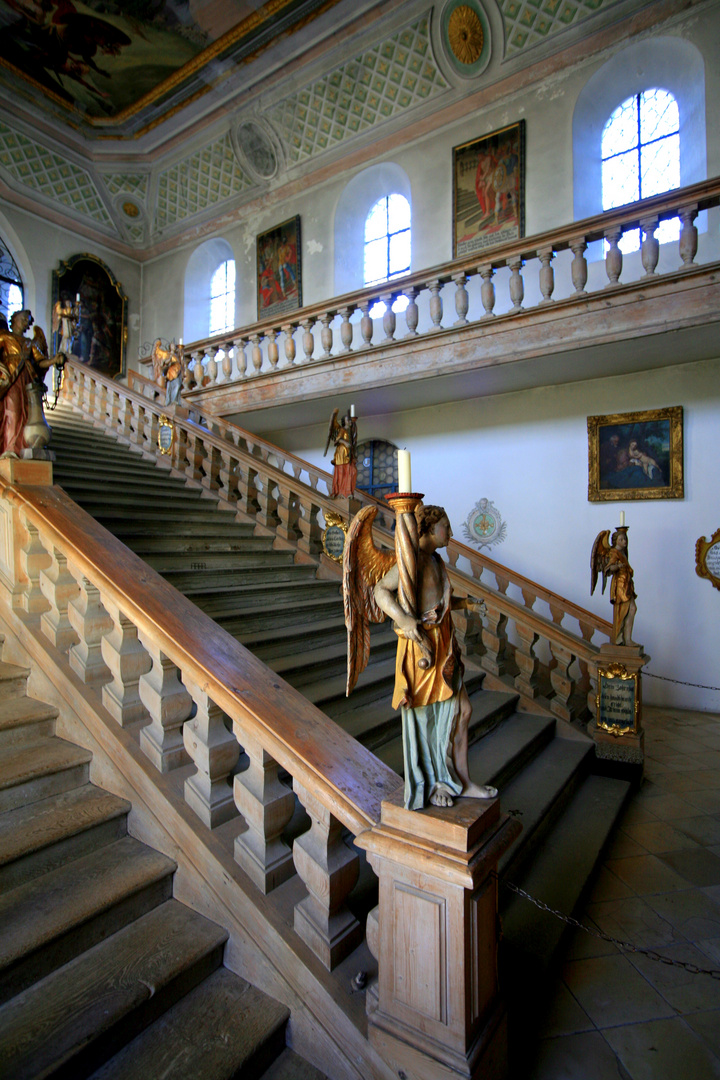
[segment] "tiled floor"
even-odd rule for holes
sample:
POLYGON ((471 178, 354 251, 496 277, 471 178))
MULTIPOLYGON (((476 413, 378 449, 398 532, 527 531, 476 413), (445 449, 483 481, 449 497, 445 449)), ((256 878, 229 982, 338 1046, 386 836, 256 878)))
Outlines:
MULTIPOLYGON (((676 710, 645 709, 646 754, 644 783, 626 810, 582 919, 615 937, 704 968, 720 968, 720 715, 676 710)), ((655 962, 640 954, 622 953, 614 946, 576 930, 541 1022, 542 1037, 526 1080, 703 1080, 720 1077, 720 980, 655 962)))

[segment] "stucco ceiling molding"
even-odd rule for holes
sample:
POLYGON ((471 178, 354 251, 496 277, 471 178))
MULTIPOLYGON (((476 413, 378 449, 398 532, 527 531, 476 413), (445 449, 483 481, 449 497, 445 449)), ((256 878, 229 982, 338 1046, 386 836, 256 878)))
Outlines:
POLYGON ((284 155, 281 141, 265 119, 244 112, 233 127, 231 134, 232 145, 241 164, 247 173, 260 184, 266 184, 282 171, 284 164, 284 155))
POLYGON ((622 2, 622 0, 497 0, 502 13, 505 27, 505 56, 510 57, 536 45, 548 41, 556 35, 604 10, 622 2))
POLYGON ((157 190, 154 223, 154 232, 159 231, 234 198, 245 189, 253 186, 253 180, 241 166, 235 154, 229 132, 169 165, 157 175, 157 190))

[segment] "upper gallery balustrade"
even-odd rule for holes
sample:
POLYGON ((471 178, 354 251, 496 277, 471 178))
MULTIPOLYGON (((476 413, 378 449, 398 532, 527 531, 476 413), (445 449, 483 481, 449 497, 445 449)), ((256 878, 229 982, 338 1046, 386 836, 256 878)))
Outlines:
POLYGON ((605 341, 615 343, 645 334, 717 321, 717 224, 713 221, 698 243, 697 215, 720 205, 720 178, 715 178, 502 246, 483 255, 457 260, 186 346, 188 366, 184 389, 218 416, 330 394, 347 386, 346 364, 353 364, 353 387, 358 390, 388 383, 431 378, 441 369, 450 374, 570 350, 605 341), (661 222, 678 217, 679 241, 661 244, 656 233, 661 222), (623 256, 623 237, 640 229, 640 251, 623 256), (634 301, 646 301, 640 321, 634 301), (383 314, 373 318, 373 307, 384 304, 383 314))

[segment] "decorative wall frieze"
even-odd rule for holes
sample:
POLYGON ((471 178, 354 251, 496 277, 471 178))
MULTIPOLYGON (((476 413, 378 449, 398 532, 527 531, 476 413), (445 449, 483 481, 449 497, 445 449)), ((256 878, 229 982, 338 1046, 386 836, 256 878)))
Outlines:
POLYGON ((235 196, 254 183, 241 166, 233 150, 229 132, 162 170, 157 177, 157 196, 153 226, 154 230, 160 230, 208 209, 235 196))
POLYGON ((575 26, 586 19, 623 1, 621 0, 497 0, 504 20, 506 40, 505 54, 508 58, 540 43, 545 42, 571 26, 575 26))

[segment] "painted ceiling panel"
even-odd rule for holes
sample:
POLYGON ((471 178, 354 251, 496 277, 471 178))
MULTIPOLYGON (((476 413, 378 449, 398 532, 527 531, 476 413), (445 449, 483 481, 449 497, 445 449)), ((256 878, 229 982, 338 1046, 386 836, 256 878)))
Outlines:
POLYGON ((225 135, 159 173, 157 207, 154 228, 161 229, 205 210, 220 202, 231 198, 251 185, 252 181, 241 167, 233 151, 229 135, 225 135))
POLYGON ((576 25, 601 9, 608 9, 621 0, 497 0, 504 19, 506 35, 506 56, 514 55, 532 46, 549 39, 570 26, 576 25))

